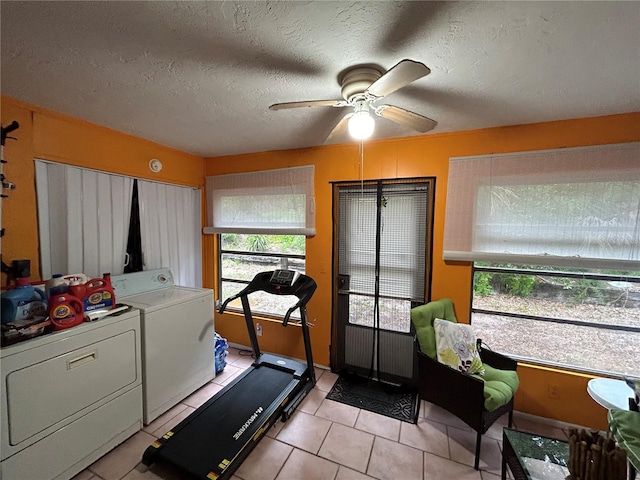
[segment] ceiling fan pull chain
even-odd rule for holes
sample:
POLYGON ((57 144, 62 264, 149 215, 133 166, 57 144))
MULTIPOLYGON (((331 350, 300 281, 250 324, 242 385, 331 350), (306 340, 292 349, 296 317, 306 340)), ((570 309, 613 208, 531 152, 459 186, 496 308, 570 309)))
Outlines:
POLYGON ((360 139, 359 145, 360 161, 360 171, 361 189, 361 193, 363 197, 364 195, 364 143, 364 139, 360 139))

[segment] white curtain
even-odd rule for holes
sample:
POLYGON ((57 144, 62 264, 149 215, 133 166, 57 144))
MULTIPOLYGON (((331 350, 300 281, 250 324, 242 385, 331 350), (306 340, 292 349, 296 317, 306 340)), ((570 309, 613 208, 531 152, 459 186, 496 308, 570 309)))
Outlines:
POLYGON ((93 279, 107 272, 116 275, 123 273, 131 207, 133 180, 126 177, 36 159, 35 163, 42 278, 47 279, 56 273, 66 274, 83 273, 93 279))
POLYGON ((202 287, 201 211, 201 193, 199 189, 138 180, 138 189, 140 212, 142 251, 143 249, 143 269, 147 270, 164 267, 170 267, 177 285, 196 287, 202 287))
POLYGON ((523 264, 640 270, 640 143, 621 144, 450 159, 444 238, 444 259, 501 262, 523 264))
POLYGON ((228 233, 255 233, 272 235, 291 234, 311 236, 315 234, 314 165, 290 168, 214 176, 207 177, 207 202, 209 214, 208 225, 204 230, 205 234, 228 233))

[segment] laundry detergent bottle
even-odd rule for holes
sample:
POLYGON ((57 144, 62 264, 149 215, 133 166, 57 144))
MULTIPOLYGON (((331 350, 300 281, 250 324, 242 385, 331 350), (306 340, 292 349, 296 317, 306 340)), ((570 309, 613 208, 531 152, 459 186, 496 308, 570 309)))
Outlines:
POLYGON ((85 274, 81 273, 75 273, 77 274, 72 274, 64 275, 62 278, 67 281, 68 284, 70 285, 74 283, 82 283, 82 284, 86 283, 89 279, 85 274))
POLYGON ((86 289, 85 290, 83 303, 84 311, 88 312, 99 309, 111 309, 116 307, 116 302, 113 287, 111 282, 110 273, 104 273, 102 278, 97 278, 89 280, 85 285, 86 289))
POLYGON ((84 317, 83 304, 79 299, 68 293, 60 293, 52 296, 49 300, 48 309, 49 313, 49 317, 53 325, 54 331, 70 328, 80 324, 84 321, 84 317))
POLYGON ((16 287, 3 293, 0 298, 1 318, 1 323, 6 324, 26 319, 35 318, 39 316, 45 318, 47 309, 47 302, 45 294, 42 290, 31 285, 28 278, 16 278, 16 287))
POLYGON ((71 281, 68 287, 68 293, 74 296, 83 302, 85 297, 86 291, 86 283, 78 279, 69 280, 71 281))
POLYGON ((67 292, 69 282, 64 278, 62 274, 53 274, 51 279, 46 282, 45 289, 47 298, 51 298, 56 295, 62 294, 67 292))

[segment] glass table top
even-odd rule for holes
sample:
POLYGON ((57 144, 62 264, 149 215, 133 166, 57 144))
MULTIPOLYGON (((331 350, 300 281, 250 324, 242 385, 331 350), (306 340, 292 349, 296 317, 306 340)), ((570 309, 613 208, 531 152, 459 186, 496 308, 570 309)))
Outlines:
POLYGON ((567 466, 569 455, 569 446, 568 442, 539 435, 504 428, 504 436, 509 442, 524 472, 529 480, 564 480, 569 473, 567 466))

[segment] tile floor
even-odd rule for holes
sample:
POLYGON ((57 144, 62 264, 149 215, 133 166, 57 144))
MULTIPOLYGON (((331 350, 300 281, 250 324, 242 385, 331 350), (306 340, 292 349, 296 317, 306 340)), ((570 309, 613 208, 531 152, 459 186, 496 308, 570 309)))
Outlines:
MULTIPOLYGON (((462 422, 441 408, 423 401, 418 423, 414 425, 325 399, 338 375, 316 368, 317 384, 286 424, 278 421, 236 471, 232 480, 355 480, 395 478, 401 480, 459 479, 464 480, 495 480, 500 479, 502 430, 508 420, 506 416, 497 421, 482 438, 480 472, 472 469, 476 434, 462 422)), ((129 480, 180 479, 180 474, 156 464, 146 471, 139 463, 143 452, 156 438, 164 434, 231 381, 252 362, 252 358, 230 347, 226 367, 220 375, 80 473, 72 480, 129 480)), ((565 439, 565 430, 519 416, 516 411, 514 418, 515 428, 548 436, 565 439)))

